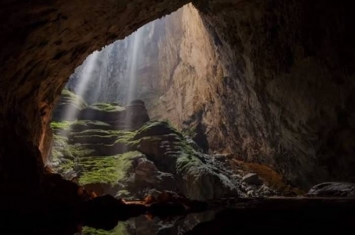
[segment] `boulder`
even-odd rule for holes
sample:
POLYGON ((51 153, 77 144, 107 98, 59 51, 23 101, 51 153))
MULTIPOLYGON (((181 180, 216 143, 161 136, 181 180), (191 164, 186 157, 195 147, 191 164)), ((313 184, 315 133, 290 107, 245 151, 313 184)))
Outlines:
POLYGON ((262 185, 263 183, 263 182, 259 177, 257 174, 253 173, 249 173, 242 178, 242 182, 244 182, 251 185, 262 185))
POLYGON ((319 184, 312 187, 306 195, 306 196, 311 197, 355 197, 355 185, 354 183, 342 182, 326 182, 319 184))

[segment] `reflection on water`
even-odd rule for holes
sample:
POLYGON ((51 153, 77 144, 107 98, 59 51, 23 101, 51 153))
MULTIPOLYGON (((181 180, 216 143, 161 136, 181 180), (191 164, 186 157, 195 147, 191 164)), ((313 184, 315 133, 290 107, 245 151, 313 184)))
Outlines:
POLYGON ((162 220, 158 218, 150 218, 144 215, 138 217, 132 218, 126 221, 120 221, 116 227, 112 231, 97 230, 90 228, 84 228, 81 234, 84 235, 178 235, 183 234, 191 230, 198 224, 204 222, 211 221, 215 217, 216 211, 211 210, 200 213, 193 213, 180 217, 176 217, 162 220))

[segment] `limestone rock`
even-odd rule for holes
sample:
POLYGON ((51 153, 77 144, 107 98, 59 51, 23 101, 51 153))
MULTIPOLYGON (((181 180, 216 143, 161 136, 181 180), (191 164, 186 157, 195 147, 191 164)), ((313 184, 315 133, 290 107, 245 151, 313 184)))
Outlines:
POLYGON ((204 200, 217 198, 229 195, 238 195, 238 191, 228 177, 219 172, 212 166, 206 163, 203 156, 194 150, 192 146, 188 144, 187 140, 169 125, 167 123, 151 122, 142 127, 142 129, 137 132, 136 138, 140 137, 140 141, 137 148, 146 155, 161 170, 173 174, 179 183, 178 186, 179 191, 191 199, 204 200))
POLYGON ((263 183, 263 182, 256 173, 250 173, 246 175, 242 178, 242 181, 248 184, 255 185, 262 185, 263 183))
POLYGON ((76 120, 77 116, 81 110, 87 107, 87 105, 85 101, 79 96, 66 89, 64 89, 56 106, 53 112, 52 117, 52 121, 72 121, 76 120))
POLYGON ((342 182, 326 182, 313 186, 306 195, 306 196, 313 197, 355 197, 355 185, 354 183, 342 182))
POLYGON ((78 120, 95 120, 107 123, 114 129, 122 130, 125 129, 134 130, 138 129, 146 122, 150 120, 146 109, 143 100, 142 102, 128 105, 124 108, 114 103, 97 103, 90 106, 80 111, 78 115, 78 120))

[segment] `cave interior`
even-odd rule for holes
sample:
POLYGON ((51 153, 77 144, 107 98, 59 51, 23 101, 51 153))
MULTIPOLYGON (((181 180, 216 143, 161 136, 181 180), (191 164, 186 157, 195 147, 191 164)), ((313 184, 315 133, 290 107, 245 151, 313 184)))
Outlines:
POLYGON ((0 3, 1 46, 0 57, 0 211, 7 217, 0 222, 0 233, 5 234, 218 234, 232 234, 243 231, 271 231, 282 234, 290 228, 299 233, 336 231, 339 235, 355 227, 355 29, 355 3, 349 0, 205 0, 134 0, 130 1, 120 0, 85 1, 39 0, 27 1, 7 0, 0 3))

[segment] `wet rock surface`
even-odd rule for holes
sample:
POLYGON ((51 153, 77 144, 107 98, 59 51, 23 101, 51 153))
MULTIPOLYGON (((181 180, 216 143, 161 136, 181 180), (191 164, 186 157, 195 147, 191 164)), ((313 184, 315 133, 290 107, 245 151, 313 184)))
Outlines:
POLYGON ((313 186, 306 195, 306 196, 311 197, 355 197, 355 185, 354 183, 342 182, 326 182, 313 186))

